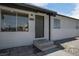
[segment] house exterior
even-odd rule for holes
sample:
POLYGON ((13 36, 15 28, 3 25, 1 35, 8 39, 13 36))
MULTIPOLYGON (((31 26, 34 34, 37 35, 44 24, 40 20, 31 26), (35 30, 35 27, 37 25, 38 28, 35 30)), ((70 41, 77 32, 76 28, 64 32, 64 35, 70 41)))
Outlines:
POLYGON ((56 40, 68 38, 73 37, 79 36, 79 20, 77 19, 76 19, 66 16, 58 14, 58 15, 55 16, 57 17, 54 17, 54 20, 53 17, 50 18, 52 18, 51 21, 51 40, 56 40), (56 25, 54 23, 57 21, 53 21, 55 20, 57 20, 55 19, 61 20, 56 23, 61 22, 57 25, 59 25, 56 29, 54 26, 56 25))
POLYGON ((42 39, 52 40, 51 41, 55 40, 59 40, 61 39, 74 37, 79 35, 79 20, 77 19, 62 15, 58 14, 57 13, 57 12, 45 9, 35 6, 34 6, 27 4, 18 4, 14 3, 8 4, 4 3, 6 4, 0 4, 0 49, 4 49, 14 47, 28 45, 33 44, 34 39, 35 40, 42 39))

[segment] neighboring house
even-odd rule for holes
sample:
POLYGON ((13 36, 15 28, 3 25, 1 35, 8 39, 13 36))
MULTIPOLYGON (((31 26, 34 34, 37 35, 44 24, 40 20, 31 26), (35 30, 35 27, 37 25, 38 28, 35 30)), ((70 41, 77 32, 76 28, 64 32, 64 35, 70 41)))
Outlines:
POLYGON ((20 4, 16 3, 18 4, 14 3, 10 4, 4 3, 6 4, 0 4, 0 49, 2 49, 14 47, 28 45, 33 44, 34 39, 35 40, 42 39, 53 40, 57 40, 67 38, 76 37, 74 36, 79 36, 79 20, 77 19, 62 15, 58 14, 56 14, 58 13, 50 10, 49 10, 41 8, 40 7, 34 6, 27 4, 20 4))

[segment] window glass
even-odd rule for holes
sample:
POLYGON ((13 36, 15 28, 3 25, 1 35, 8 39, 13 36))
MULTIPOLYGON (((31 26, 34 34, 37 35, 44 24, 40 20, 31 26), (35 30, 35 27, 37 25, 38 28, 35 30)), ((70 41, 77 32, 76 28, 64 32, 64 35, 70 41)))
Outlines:
POLYGON ((17 16, 17 31, 28 31, 28 15, 26 14, 18 13, 17 16))
POLYGON ((54 21, 54 27, 55 29, 59 29, 60 27, 60 20, 55 18, 54 21))
POLYGON ((1 13, 1 31, 16 31, 16 14, 13 12, 2 10, 1 13))

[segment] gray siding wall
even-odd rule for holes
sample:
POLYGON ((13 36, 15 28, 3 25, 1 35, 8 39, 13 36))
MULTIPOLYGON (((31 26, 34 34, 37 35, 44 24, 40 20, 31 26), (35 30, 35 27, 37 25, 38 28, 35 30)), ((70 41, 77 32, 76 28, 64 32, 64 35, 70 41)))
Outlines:
POLYGON ((55 17, 55 18, 60 19, 60 24, 61 22, 60 27, 62 28, 58 29, 54 29, 53 25, 54 26, 53 20, 54 20, 54 17, 51 16, 51 39, 53 40, 57 40, 67 38, 78 36, 79 36, 79 29, 76 29, 76 22, 78 22, 78 20, 71 19, 66 17, 58 16, 55 17))
MULTIPOLYGON (((4 9, 11 10, 19 12, 22 12, 23 14, 23 12, 28 14, 29 15, 29 19, 32 18, 34 18, 34 20, 29 20, 29 31, 27 32, 0 32, 0 49, 4 49, 14 47, 28 45, 33 44, 33 40, 42 39, 40 38, 35 38, 35 15, 40 15, 44 16, 45 21, 44 19, 45 24, 44 22, 44 29, 45 27, 44 32, 44 39, 48 39, 49 37, 49 33, 48 35, 49 31, 49 26, 48 28, 49 24, 48 15, 41 13, 37 12, 39 13, 32 12, 21 10, 16 9, 3 6, 0 6, 0 8, 4 9), (30 15, 33 14, 33 16, 30 15)), ((0 21, 0 23, 1 23, 1 22, 0 21)))

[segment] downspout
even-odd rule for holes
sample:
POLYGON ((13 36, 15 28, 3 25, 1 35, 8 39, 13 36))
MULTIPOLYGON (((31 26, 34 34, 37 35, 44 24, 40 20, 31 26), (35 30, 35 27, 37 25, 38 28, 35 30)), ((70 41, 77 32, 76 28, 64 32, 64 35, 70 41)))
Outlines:
MULTIPOLYGON (((49 41, 51 41, 51 14, 49 12, 48 16, 49 14, 49 41)), ((57 14, 55 11, 55 15, 54 13, 53 15, 55 18, 57 14)))
POLYGON ((50 13, 49 16, 49 42, 51 39, 51 22, 50 13))

